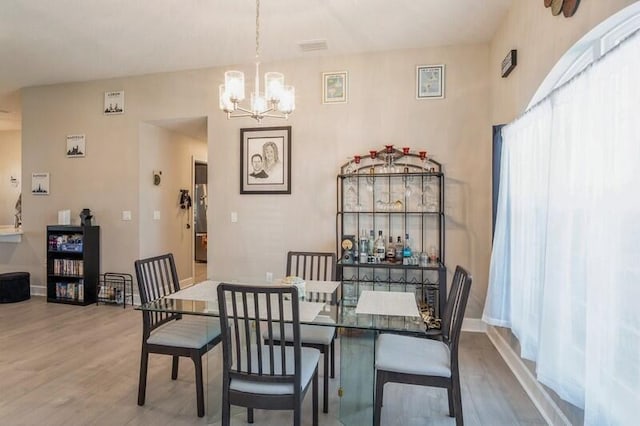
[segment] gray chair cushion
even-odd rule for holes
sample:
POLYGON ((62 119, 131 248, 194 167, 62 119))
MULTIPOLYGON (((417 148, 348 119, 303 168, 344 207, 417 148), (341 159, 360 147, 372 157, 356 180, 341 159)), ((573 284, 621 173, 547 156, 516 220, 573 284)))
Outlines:
MULTIPOLYGON (((301 344, 312 344, 329 345, 331 342, 335 334, 335 327, 327 326, 306 325, 300 325, 301 344)), ((293 334, 291 324, 285 324, 285 342, 293 342, 293 334)), ((331 317, 320 315, 316 317, 315 321, 330 324, 335 324, 335 321, 331 317)), ((280 333, 276 326, 273 330, 273 339, 280 341, 280 333)), ((269 336, 267 332, 263 332, 263 338, 267 340, 269 336)))
MULTIPOLYGON (((248 380, 236 379, 232 379, 230 383, 230 389, 236 391, 249 393, 279 395, 293 394, 293 385, 289 383, 267 383, 248 380)), ((301 389, 304 389, 312 378, 320 357, 320 353, 317 349, 301 347, 301 389)), ((289 346, 285 348, 286 368, 286 373, 292 375, 295 373, 294 366, 294 358, 293 347, 289 346)), ((270 371, 269 350, 268 346, 263 346, 262 355, 263 375, 270 371)), ((282 357, 279 348, 274 348, 274 374, 281 374, 282 357)), ((252 368, 252 372, 258 373, 258 362, 257 347, 252 345, 251 352, 252 368)), ((243 370, 246 371, 247 364, 245 360, 242 361, 243 370)), ((235 371, 236 366, 232 366, 232 371, 235 371)))
POLYGON ((450 358, 450 352, 448 346, 441 341, 423 338, 390 334, 381 334, 378 338, 376 344, 376 360, 375 365, 377 369, 393 372, 417 375, 424 375, 446 377, 451 377, 450 358))
POLYGON ((147 340, 147 344, 153 344, 197 349, 202 347, 217 336, 220 336, 220 324, 217 318, 187 315, 182 317, 182 319, 169 322, 152 331, 150 336, 147 340))

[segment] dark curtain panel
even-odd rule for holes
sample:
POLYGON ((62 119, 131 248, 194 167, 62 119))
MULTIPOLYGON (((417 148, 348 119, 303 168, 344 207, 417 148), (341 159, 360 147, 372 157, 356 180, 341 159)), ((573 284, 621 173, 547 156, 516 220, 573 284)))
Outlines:
POLYGON ((496 230, 495 229, 499 189, 500 177, 501 152, 502 146, 502 138, 501 131, 505 124, 493 125, 493 138, 492 161, 492 238, 496 230))

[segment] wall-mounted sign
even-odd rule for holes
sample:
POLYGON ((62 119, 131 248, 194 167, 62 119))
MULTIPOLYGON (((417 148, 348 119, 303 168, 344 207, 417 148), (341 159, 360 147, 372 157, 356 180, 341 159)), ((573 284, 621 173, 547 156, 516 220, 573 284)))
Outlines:
POLYGON ((32 173, 32 195, 49 195, 49 173, 32 173))
POLYGON ((124 91, 113 91, 109 92, 105 92, 104 97, 104 115, 120 114, 124 114, 124 91))
POLYGON ((517 50, 513 49, 507 55, 503 60, 501 65, 502 77, 506 78, 517 65, 517 50))
POLYGON ((86 153, 85 136, 84 134, 76 134, 74 135, 67 135, 66 140, 66 155, 68 158, 85 157, 86 153))

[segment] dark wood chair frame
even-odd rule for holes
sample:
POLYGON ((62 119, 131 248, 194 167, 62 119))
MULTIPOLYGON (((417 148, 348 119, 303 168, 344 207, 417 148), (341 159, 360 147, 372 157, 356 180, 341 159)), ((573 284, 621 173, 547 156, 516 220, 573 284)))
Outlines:
MULTIPOLYGON (((287 275, 293 275, 308 280, 335 281, 336 277, 336 257, 334 253, 330 252, 318 252, 288 251, 287 256, 286 270, 287 275)), ((302 347, 309 347, 319 349, 323 356, 323 366, 324 370, 323 383, 323 412, 328 414, 328 405, 329 377, 335 378, 335 342, 336 334, 335 332, 330 345, 325 345, 302 342, 302 347), (328 375, 329 369, 329 359, 330 361, 330 372, 328 375)), ((338 303, 335 296, 330 300, 323 300, 321 301, 333 304, 338 303)), ((320 301, 320 294, 311 296, 312 301, 320 301)))
MULTIPOLYGON (((142 311, 143 319, 143 330, 138 393, 138 405, 143 406, 145 402, 149 353, 169 355, 173 356, 171 378, 176 381, 178 374, 179 357, 188 357, 194 361, 197 405, 197 417, 203 417, 205 409, 204 404, 204 396, 202 356, 221 341, 220 333, 201 348, 189 348, 146 343, 152 331, 172 321, 181 320, 181 315, 174 313, 142 311)), ((173 256, 171 253, 139 260, 134 262, 141 303, 144 304, 180 290, 178 277, 173 256)))
POLYGON ((299 302, 296 288, 291 286, 249 286, 221 283, 217 290, 222 336, 223 356, 222 426, 230 425, 230 405, 247 407, 247 423, 254 423, 254 409, 281 410, 294 410, 294 426, 302 425, 302 402, 311 384, 313 401, 313 425, 318 426, 318 368, 316 364, 312 379, 303 390, 301 386, 301 348, 299 320, 299 302), (286 343, 273 340, 273 327, 277 327, 283 336, 286 321, 273 316, 276 307, 272 306, 271 295, 277 296, 277 312, 283 312, 284 304, 291 304, 292 310, 293 339, 294 375, 286 374, 286 343), (230 389, 231 379, 267 383, 292 384, 293 394, 260 394, 243 392, 230 389), (262 342, 266 345, 256 345, 258 361, 257 373, 251 363, 250 342, 262 342), (258 297, 263 294, 266 300, 266 313, 259 311, 258 297), (274 363, 274 354, 279 351, 282 362, 280 373, 276 369, 274 363), (261 334, 261 321, 266 327, 270 338, 263 340, 261 334), (267 355, 270 361, 267 369, 263 368, 262 361, 267 355), (232 312, 227 311, 227 300, 231 300, 232 312), (242 360, 246 360, 246 365, 242 365, 242 360), (241 312, 238 305, 241 299, 241 312))
POLYGON ((430 376, 393 372, 376 369, 376 382, 374 416, 374 426, 380 426, 381 411, 382 407, 384 385, 389 382, 435 387, 446 388, 448 397, 449 413, 450 417, 455 417, 457 426, 463 425, 463 418, 458 361, 458 344, 465 310, 472 282, 472 278, 464 268, 457 266, 454 275, 442 322, 442 333, 441 338, 444 343, 448 345, 450 352, 450 361, 451 377, 430 376))

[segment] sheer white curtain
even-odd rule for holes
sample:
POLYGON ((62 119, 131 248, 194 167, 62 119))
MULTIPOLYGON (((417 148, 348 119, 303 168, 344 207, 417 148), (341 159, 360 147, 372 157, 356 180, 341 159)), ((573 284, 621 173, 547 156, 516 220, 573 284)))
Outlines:
POLYGON ((636 34, 517 120, 503 129, 503 147, 499 202, 487 297, 483 319, 491 324, 510 327, 521 343, 523 357, 535 361, 538 379, 553 389, 563 398, 585 410, 585 425, 635 424, 640 403, 640 36, 636 34))

